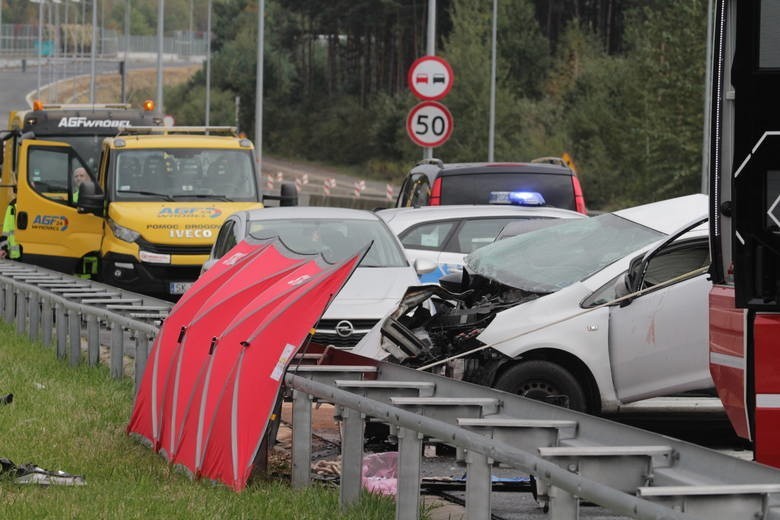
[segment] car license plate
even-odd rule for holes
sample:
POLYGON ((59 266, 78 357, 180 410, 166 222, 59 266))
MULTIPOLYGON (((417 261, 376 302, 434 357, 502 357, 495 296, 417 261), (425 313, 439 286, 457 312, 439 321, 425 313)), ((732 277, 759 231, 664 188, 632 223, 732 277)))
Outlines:
POLYGON ((175 295, 180 295, 185 293, 193 284, 192 282, 171 282, 169 285, 169 290, 170 294, 175 295))

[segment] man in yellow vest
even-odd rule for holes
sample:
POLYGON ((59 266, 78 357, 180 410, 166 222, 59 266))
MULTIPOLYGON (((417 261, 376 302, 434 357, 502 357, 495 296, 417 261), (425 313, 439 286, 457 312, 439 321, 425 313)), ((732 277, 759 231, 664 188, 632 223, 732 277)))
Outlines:
POLYGON ((0 238, 0 258, 18 259, 21 255, 21 249, 15 238, 15 199, 9 203, 3 220, 2 235, 0 238))
POLYGON ((80 185, 86 182, 92 182, 86 169, 82 167, 79 167, 74 170, 73 175, 73 188, 72 203, 78 203, 79 189, 80 185))

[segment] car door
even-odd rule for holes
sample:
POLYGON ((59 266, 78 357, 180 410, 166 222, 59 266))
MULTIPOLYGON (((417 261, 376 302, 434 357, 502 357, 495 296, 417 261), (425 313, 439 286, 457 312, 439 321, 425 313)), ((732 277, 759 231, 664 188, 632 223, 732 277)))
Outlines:
POLYGON ((633 260, 627 276, 630 286, 626 292, 639 294, 610 309, 609 338, 610 362, 617 396, 621 402, 629 402, 645 398, 669 395, 684 391, 712 387, 708 363, 708 296, 711 285, 706 269, 709 264, 709 249, 707 237, 702 237, 668 243, 650 255, 633 260))
POLYGON ((513 221, 512 217, 474 217, 462 219, 459 225, 449 237, 444 245, 438 259, 441 271, 447 273, 462 271, 465 256, 476 250, 493 242, 508 222, 513 221))
POLYGON ((99 250, 103 232, 104 219, 91 213, 79 213, 74 202, 75 190, 71 174, 77 169, 86 167, 72 147, 64 143, 29 140, 22 142, 20 150, 19 173, 16 207, 16 239, 22 246, 23 257, 28 261, 53 268, 69 271, 75 267, 75 262, 87 254, 99 250))
POLYGON ((428 259, 439 267, 432 272, 420 275, 420 281, 424 283, 436 283, 439 278, 448 273, 447 268, 440 260, 443 248, 457 228, 459 221, 452 219, 427 222, 413 226, 401 233, 399 237, 407 257, 413 265, 418 259, 428 259))

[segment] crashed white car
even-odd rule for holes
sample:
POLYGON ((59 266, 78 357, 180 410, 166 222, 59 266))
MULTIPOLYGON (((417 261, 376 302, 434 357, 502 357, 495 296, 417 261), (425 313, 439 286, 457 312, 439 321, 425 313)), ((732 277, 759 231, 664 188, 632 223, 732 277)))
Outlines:
POLYGON ((382 359, 386 358, 413 367, 428 367, 473 382, 592 413, 617 411, 623 403, 713 387, 708 368, 708 265, 707 196, 697 194, 571 221, 490 244, 467 256, 464 273, 442 277, 439 286, 411 287, 399 307, 356 347, 355 353, 382 359))

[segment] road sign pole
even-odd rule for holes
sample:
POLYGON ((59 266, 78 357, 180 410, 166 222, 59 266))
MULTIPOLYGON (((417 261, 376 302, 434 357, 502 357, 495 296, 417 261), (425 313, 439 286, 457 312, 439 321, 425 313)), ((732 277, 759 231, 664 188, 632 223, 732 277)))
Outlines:
MULTIPOLYGON (((435 37, 436 15, 436 0, 429 0, 428 5, 427 43, 427 55, 431 56, 435 56, 435 37)), ((433 159, 433 148, 424 148, 423 153, 423 159, 433 159)))

